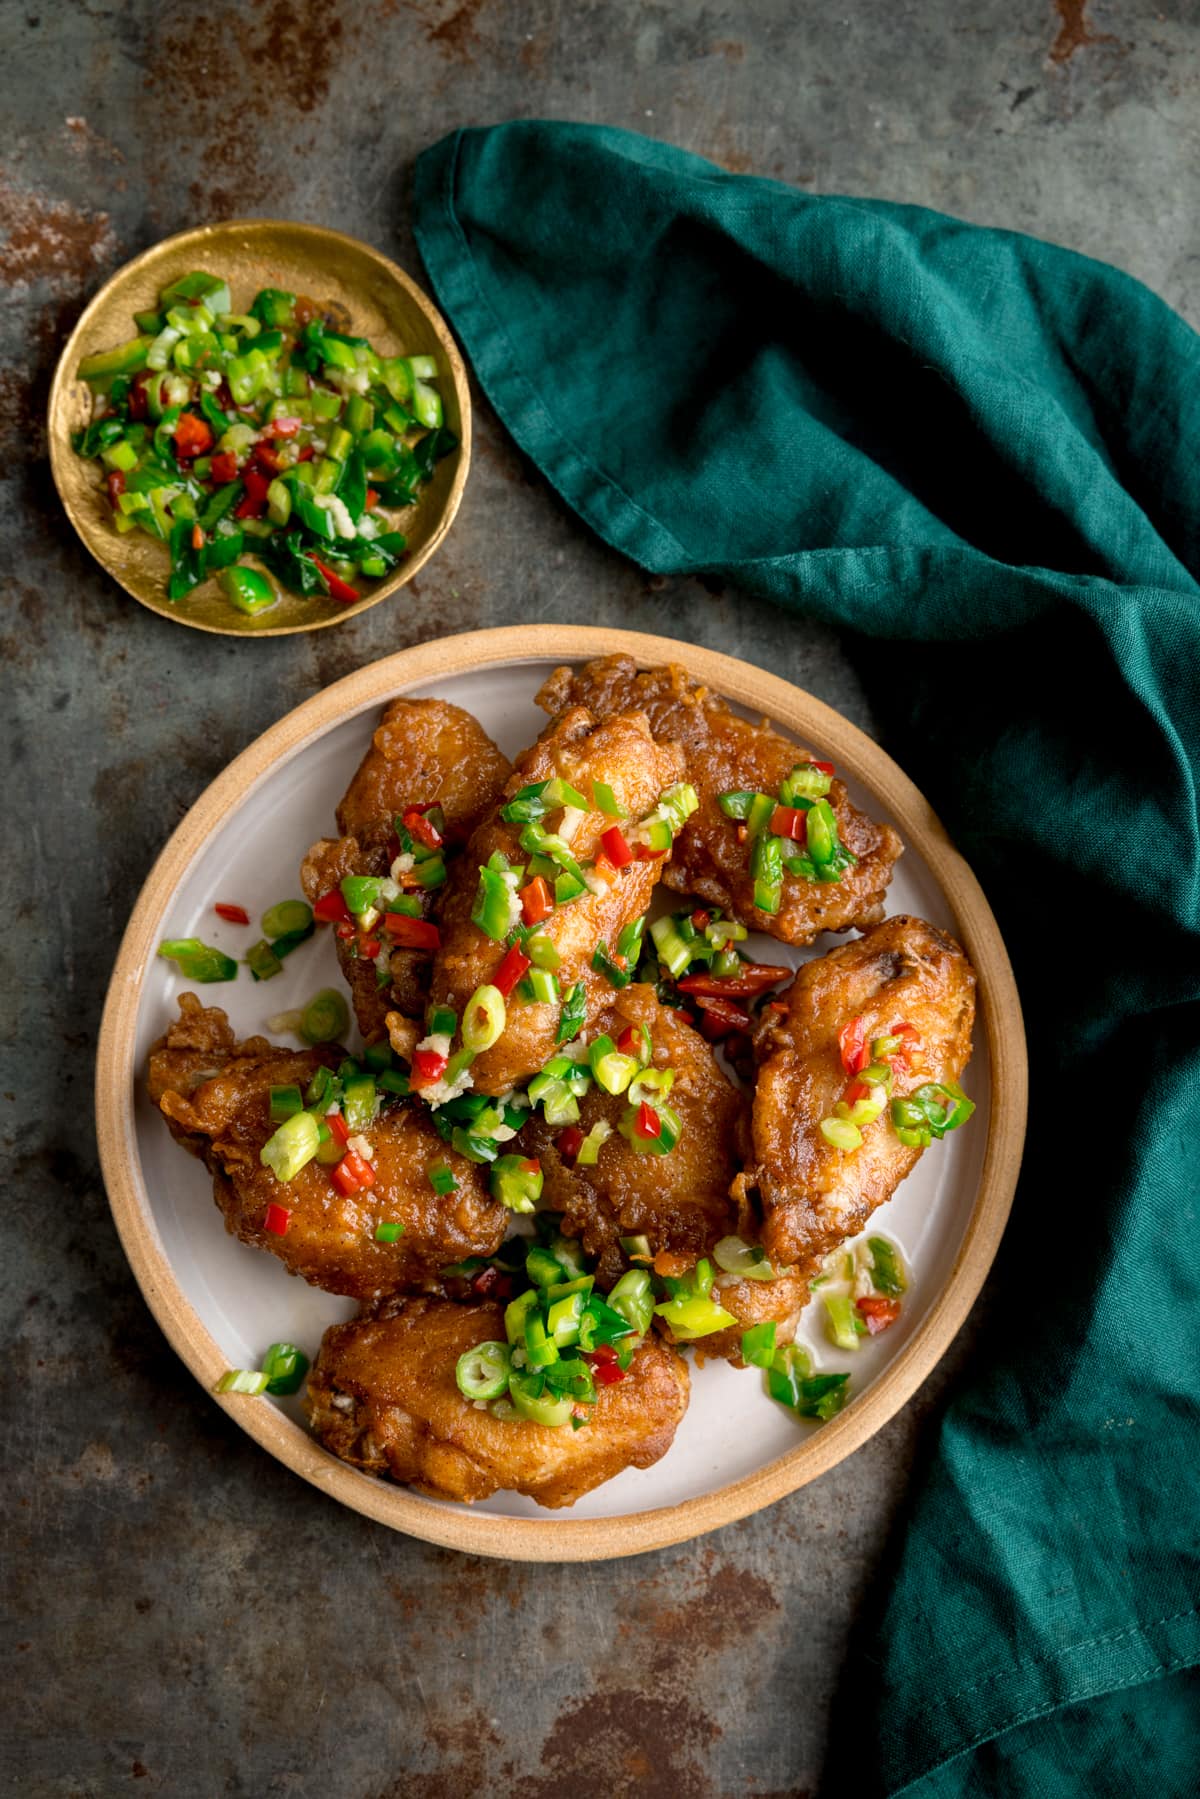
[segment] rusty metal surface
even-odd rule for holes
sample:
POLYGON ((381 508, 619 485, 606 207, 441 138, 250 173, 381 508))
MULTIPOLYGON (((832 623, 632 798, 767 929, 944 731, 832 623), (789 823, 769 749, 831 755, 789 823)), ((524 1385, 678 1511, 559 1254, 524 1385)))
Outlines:
POLYGON ((259 212, 339 225, 417 268, 406 218, 413 155, 450 125, 532 113, 621 123, 809 189, 881 194, 1056 238, 1129 268, 1195 320, 1200 308, 1194 172, 1200 9, 1037 0, 848 5, 562 4, 547 0, 363 0, 363 5, 7 4, 0 8, 5 130, 0 173, 0 379, 6 771, 3 1096, 4 1710, 0 1778, 27 1799, 81 1799, 123 1793, 399 1799, 399 1795, 564 1794, 586 1784, 614 1795, 806 1795, 818 1787, 827 1714, 848 1632, 938 1400, 970 1358, 970 1329, 919 1398, 865 1449, 810 1490, 705 1541, 626 1564, 543 1570, 471 1561, 396 1537, 332 1506, 236 1433, 167 1352, 126 1270, 98 1181, 90 1118, 91 1058, 106 975, 126 913, 158 847, 192 799, 235 753, 286 709, 367 659, 441 632, 530 619, 587 620, 690 636, 790 675, 867 725, 862 696, 832 634, 798 628, 735 592, 649 581, 586 536, 511 449, 481 402, 477 462, 450 543, 398 599, 330 633, 255 645, 175 631, 124 597, 89 560, 60 513, 42 456, 39 416, 57 344, 103 275, 157 237, 207 218, 259 212))

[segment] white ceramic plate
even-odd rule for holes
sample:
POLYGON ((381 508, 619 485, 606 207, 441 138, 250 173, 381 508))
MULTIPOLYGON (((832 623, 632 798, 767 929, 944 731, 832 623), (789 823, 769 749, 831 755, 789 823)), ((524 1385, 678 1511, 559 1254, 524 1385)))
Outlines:
MULTIPOLYGON (((830 1424, 804 1423, 766 1397, 760 1372, 713 1361, 693 1370, 691 1405, 668 1455, 649 1471, 628 1470, 560 1514, 515 1494, 498 1494, 468 1510, 408 1493, 339 1465, 306 1437, 300 1400, 227 1398, 230 1413, 305 1474, 335 1484, 338 1496, 415 1534, 489 1553, 566 1557, 623 1553, 709 1528, 799 1484, 855 1446, 905 1399, 947 1343, 986 1272, 1009 1203, 1023 1126, 1024 1058, 1015 994, 993 921, 973 881, 903 777, 880 782, 881 751, 839 717, 834 731, 813 729, 837 717, 797 690, 728 659, 629 634, 543 627, 544 649, 530 632, 489 632, 407 652, 359 673, 302 707, 244 754, 190 813, 146 885, 118 964, 100 1048, 99 1111, 105 1174, 134 1267, 171 1338, 209 1386, 214 1366, 257 1366, 272 1340, 294 1340, 314 1357, 324 1328, 356 1311, 355 1303, 320 1293, 226 1233, 204 1165, 183 1153, 144 1094, 142 1076, 149 1048, 177 1012, 176 996, 189 985, 152 951, 162 937, 198 936, 239 958, 257 937, 257 918, 273 901, 300 895, 297 867, 312 841, 334 831, 334 808, 367 745, 382 705, 397 693, 440 696, 471 711, 510 758, 532 741, 546 721, 532 697, 554 665, 620 647, 645 663, 675 657, 738 702, 738 685, 783 728, 836 761, 856 804, 895 825, 907 844, 890 891, 888 911, 914 913, 965 938, 980 975, 981 1020, 965 1085, 977 1108, 970 1126, 933 1147, 871 1226, 898 1241, 910 1270, 911 1285, 899 1324, 850 1355, 832 1349, 810 1304, 800 1334, 819 1369, 851 1372, 854 1397, 830 1424), (243 905, 254 922, 250 928, 225 925, 212 911, 218 900, 243 905), (1007 1078, 998 1086, 994 1062, 1000 1042, 1007 1078), (947 857, 954 858, 957 892, 948 892, 947 857), (765 1497, 741 1502, 770 1474, 765 1497), (786 709, 767 685, 793 697, 786 709)), ((240 1036, 265 1031, 267 1017, 300 1005, 322 985, 341 986, 330 933, 321 931, 267 984, 238 981, 193 991, 226 1009, 240 1036)), ((761 959, 799 963, 837 940, 796 952, 761 937, 748 946, 761 959)))

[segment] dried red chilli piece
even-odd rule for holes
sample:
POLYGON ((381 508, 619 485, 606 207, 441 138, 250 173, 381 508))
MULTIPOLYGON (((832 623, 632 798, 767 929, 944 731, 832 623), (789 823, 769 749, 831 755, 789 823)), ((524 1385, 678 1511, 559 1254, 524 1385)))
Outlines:
POLYGON ((899 1319, 901 1312, 901 1304, 897 1298, 881 1295, 868 1295, 855 1300, 856 1307, 866 1323, 869 1335, 878 1335, 899 1319))
POLYGON ((250 921, 249 915, 245 908, 237 905, 226 903, 215 903, 213 909, 217 915, 228 922, 241 925, 248 925, 250 921))
POLYGON ((348 918, 339 922, 335 927, 335 934, 338 939, 344 942, 352 940, 357 935, 357 928, 352 919, 348 918))
POLYGON ((117 509, 119 497, 125 492, 126 485, 124 472, 118 469, 110 471, 105 477, 105 484, 107 489, 109 501, 114 510, 117 509))
POLYGON ((696 1004, 700 1014, 700 1024, 702 1032, 710 1041, 718 1040, 733 1031, 745 1032, 750 1028, 751 1020, 747 1010, 728 1000, 717 997, 696 996, 696 1004))
POLYGON ((406 809, 402 816, 402 822, 413 838, 431 850, 439 848, 444 844, 443 835, 425 815, 423 810, 414 806, 406 809))
POLYGON ((267 1207, 264 1219, 264 1228, 270 1233, 282 1236, 287 1232, 292 1214, 290 1210, 272 1201, 267 1207))
POLYGON ((397 946, 423 950, 435 951, 441 947, 441 938, 439 928, 427 920, 415 919, 403 914, 385 913, 384 926, 397 946))
POLYGON ((556 1140, 556 1146, 561 1157, 567 1160, 574 1160, 577 1156, 584 1140, 584 1134, 577 1125, 569 1125, 561 1130, 556 1140))
POLYGON ((683 976, 677 983, 681 992, 701 997, 735 999, 755 997, 793 975, 791 968, 761 964, 747 964, 738 975, 725 977, 700 974, 683 976))

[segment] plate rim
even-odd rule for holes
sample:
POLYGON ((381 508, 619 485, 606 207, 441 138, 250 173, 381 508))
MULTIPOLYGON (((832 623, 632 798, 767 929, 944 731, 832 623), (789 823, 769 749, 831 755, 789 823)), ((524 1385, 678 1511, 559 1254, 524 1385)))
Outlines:
POLYGON ((47 452, 56 493, 79 541, 110 579, 146 609, 170 622, 213 635, 258 639, 300 634, 336 626, 367 611, 407 585, 442 544, 459 511, 470 466, 472 445, 472 401, 465 361, 447 321, 425 289, 395 261, 363 240, 329 227, 272 217, 252 217, 210 222, 162 238, 120 265, 91 297, 71 331, 56 362, 46 405, 47 452), (175 611, 165 597, 158 603, 127 583, 118 565, 99 552, 82 523, 66 483, 67 457, 72 456, 64 416, 75 380, 73 373, 96 314, 102 310, 116 287, 146 266, 233 233, 266 233, 292 231, 323 241, 332 253, 339 246, 374 261, 389 278, 403 288, 428 321, 446 358, 459 409, 461 427, 456 468, 439 525, 424 545, 351 607, 323 619, 281 626, 216 625, 175 611))
POLYGON ((143 1296, 172 1347, 215 1402, 264 1449, 322 1491, 379 1523, 436 1545, 482 1556, 533 1562, 577 1562, 622 1558, 686 1541, 756 1512, 820 1476, 863 1445, 910 1399, 950 1346, 984 1284, 1009 1215, 1023 1151, 1027 1095, 1027 1057, 1020 1003, 1007 952, 982 888, 924 797, 888 754, 861 729, 803 689, 746 661, 661 636, 594 626, 542 624, 499 627, 429 640, 363 666, 297 706, 248 745, 199 795, 156 858, 135 902, 114 963, 97 1042, 96 1121, 101 1170, 118 1234, 143 1296), (988 1138, 972 1210, 949 1276, 908 1344, 850 1407, 764 1466, 715 1491, 667 1506, 602 1519, 524 1519, 443 1506, 339 1462, 279 1408, 210 1393, 227 1361, 184 1294, 138 1190, 134 1050, 142 980, 154 954, 161 911, 212 831, 265 778, 346 717, 401 694, 467 672, 623 653, 645 666, 676 660, 711 688, 811 739, 885 801, 904 838, 918 848, 937 881, 977 974, 980 1019, 992 1065, 988 1138))

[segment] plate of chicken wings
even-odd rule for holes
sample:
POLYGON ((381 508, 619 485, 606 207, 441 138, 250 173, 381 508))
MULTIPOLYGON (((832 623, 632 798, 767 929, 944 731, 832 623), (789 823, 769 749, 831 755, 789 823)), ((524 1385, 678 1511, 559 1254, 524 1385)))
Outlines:
POLYGON ((848 1455, 908 1398, 944 1350, 985 1279, 1012 1198, 1024 1130, 1025 1059, 1018 1004, 1001 938, 981 891, 917 791, 871 739, 808 694, 732 658, 640 634, 551 626, 470 634, 399 653, 329 688, 260 738, 200 798, 163 852, 130 919, 101 1030, 97 1100, 102 1161, 116 1221, 149 1304, 190 1368, 258 1442, 341 1501, 406 1532, 480 1553, 553 1560, 626 1554, 697 1534, 773 1501, 848 1455))

